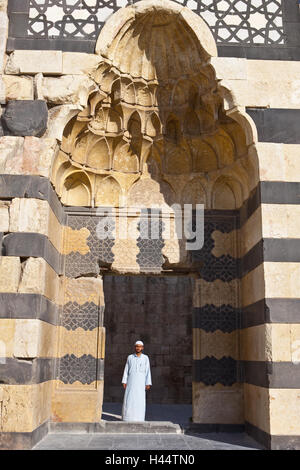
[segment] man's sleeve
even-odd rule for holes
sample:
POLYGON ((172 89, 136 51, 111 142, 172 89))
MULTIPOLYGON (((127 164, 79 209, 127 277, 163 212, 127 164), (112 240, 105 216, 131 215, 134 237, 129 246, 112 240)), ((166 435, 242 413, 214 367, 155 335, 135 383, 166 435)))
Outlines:
POLYGON ((146 377, 146 385, 152 385, 151 377, 150 362, 148 357, 147 360, 148 358, 147 362, 146 377))
POLYGON ((129 358, 128 356, 126 363, 124 370, 124 371, 122 379, 122 383, 123 383, 127 384, 128 372, 128 366, 129 358))

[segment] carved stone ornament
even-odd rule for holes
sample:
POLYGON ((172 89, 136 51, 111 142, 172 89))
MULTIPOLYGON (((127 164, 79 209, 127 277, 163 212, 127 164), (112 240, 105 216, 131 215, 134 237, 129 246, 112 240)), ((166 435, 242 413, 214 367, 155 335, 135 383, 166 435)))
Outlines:
POLYGON ((97 91, 90 94, 86 108, 69 121, 65 129, 59 154, 53 168, 53 182, 64 204, 76 206, 149 206, 155 204, 162 206, 174 203, 204 203, 207 208, 235 209, 239 207, 249 192, 254 171, 248 158, 248 150, 244 133, 240 125, 226 115, 214 70, 210 63, 210 55, 216 52, 213 37, 202 19, 188 10, 171 2, 156 3, 144 1, 120 10, 115 14, 113 24, 108 20, 99 37, 97 51, 102 57, 101 63, 91 76, 97 86, 97 91))

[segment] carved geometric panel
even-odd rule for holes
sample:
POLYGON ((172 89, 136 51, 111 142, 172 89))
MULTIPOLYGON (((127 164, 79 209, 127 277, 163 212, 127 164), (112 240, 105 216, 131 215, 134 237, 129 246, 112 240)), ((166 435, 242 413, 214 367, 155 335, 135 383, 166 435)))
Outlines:
POLYGON ((239 310, 231 305, 225 304, 218 306, 211 304, 207 304, 201 307, 194 307, 193 312, 193 327, 202 329, 207 332, 213 332, 219 330, 225 333, 229 333, 236 330, 239 324, 239 310))
POLYGON ((61 325, 68 330, 74 330, 77 328, 81 328, 85 330, 85 331, 89 330, 90 331, 98 327, 101 321, 99 317, 104 307, 100 307, 92 302, 87 302, 81 306, 76 302, 69 302, 63 306, 63 311, 61 325))
POLYGON ((68 354, 59 359, 59 378, 63 383, 68 384, 72 384, 77 381, 81 382, 83 384, 90 384, 95 381, 103 379, 103 361, 90 355, 84 355, 80 357, 77 357, 73 354, 70 355, 68 354))
POLYGON ((195 4, 195 8, 191 7, 195 13, 200 14, 210 27, 215 37, 217 43, 229 43, 268 44, 283 44, 284 40, 282 16, 282 4, 281 0, 208 0, 190 2, 189 0, 182 2, 188 6, 192 3, 195 4))
POLYGON ((207 356, 200 360, 194 360, 193 366, 194 370, 193 377, 196 382, 202 382, 206 385, 214 385, 219 382, 225 386, 230 386, 238 381, 238 362, 231 357, 227 357, 223 356, 221 359, 217 359, 213 356, 207 356))
MULTIPOLYGON (((187 7, 203 18, 207 22, 219 44, 233 43, 262 44, 266 45, 275 44, 284 44, 284 36, 282 18, 282 0, 179 0, 175 2, 187 7)), ((29 20, 27 36, 38 38, 65 38, 72 39, 77 38, 96 39, 104 23, 108 17, 120 8, 137 1, 112 0, 30 0, 29 20)))
POLYGON ((114 227, 114 221, 108 217, 104 219, 109 222, 104 228, 104 224, 100 224, 100 229, 107 229, 106 234, 107 238, 103 239, 99 239, 99 223, 102 220, 98 217, 88 216, 77 216, 76 215, 68 217, 68 225, 75 230, 79 230, 84 227, 88 229, 90 233, 86 240, 89 250, 88 254, 82 254, 74 251, 65 256, 65 274, 69 277, 78 277, 85 274, 99 274, 101 264, 106 263, 110 264, 114 261, 114 256, 112 252, 112 248, 114 245, 114 241, 112 238, 114 227))
POLYGON ((28 36, 48 38, 58 37, 63 38, 77 38, 96 39, 102 26, 109 15, 128 3, 124 0, 87 0, 30 0, 29 21, 28 36))
POLYGON ((225 282, 229 282, 234 279, 238 278, 240 270, 239 263, 239 259, 227 254, 217 257, 212 254, 212 251, 215 245, 215 241, 212 237, 212 233, 217 230, 223 233, 230 232, 235 229, 236 221, 234 217, 229 218, 223 217, 225 218, 217 218, 213 220, 206 218, 204 228, 204 246, 199 250, 191 251, 191 257, 194 265, 200 265, 199 272, 202 278, 203 279, 209 282, 219 279, 225 282))
POLYGON ((163 223, 160 219, 156 220, 141 219, 140 223, 138 224, 138 228, 140 232, 140 236, 137 240, 137 245, 140 251, 137 256, 137 263, 139 264, 141 271, 154 270, 160 271, 164 260, 162 253, 162 249, 164 246, 164 242, 162 238, 163 227, 163 223))

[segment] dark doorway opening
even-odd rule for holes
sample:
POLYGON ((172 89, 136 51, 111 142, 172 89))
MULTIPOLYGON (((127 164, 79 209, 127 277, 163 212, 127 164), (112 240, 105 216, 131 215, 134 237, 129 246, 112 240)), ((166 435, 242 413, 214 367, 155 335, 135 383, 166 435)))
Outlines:
POLYGON ((104 325, 106 329, 105 373, 104 378, 104 403, 121 403, 123 399, 123 389, 121 385, 122 376, 127 356, 133 352, 133 346, 136 340, 141 339, 145 345, 144 353, 148 355, 150 359, 153 386, 147 396, 147 404, 184 405, 192 405, 192 312, 193 278, 187 275, 123 275, 105 274, 104 279, 104 288, 105 304, 104 325))

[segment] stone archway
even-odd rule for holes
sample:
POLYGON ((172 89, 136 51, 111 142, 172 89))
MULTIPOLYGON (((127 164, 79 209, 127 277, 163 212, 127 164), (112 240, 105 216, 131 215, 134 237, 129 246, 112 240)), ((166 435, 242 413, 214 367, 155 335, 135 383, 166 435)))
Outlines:
MULTIPOLYGON (((92 77, 98 89, 89 96, 87 106, 69 121, 64 131, 60 151, 53 165, 52 182, 67 211, 65 234, 65 269, 62 284, 62 326, 71 331, 71 318, 81 318, 82 330, 75 340, 71 361, 78 374, 70 378, 70 366, 59 360, 57 372, 61 384, 54 392, 54 418, 63 421, 95 422, 100 419, 103 388, 104 336, 103 319, 104 304, 101 275, 104 269, 117 273, 146 273, 159 274, 166 270, 190 273, 196 271, 198 277, 193 298, 193 418, 195 422, 243 424, 243 386, 240 380, 238 368, 240 349, 239 327, 240 287, 239 281, 241 250, 239 227, 240 209, 257 183, 256 155, 249 152, 249 139, 232 111, 230 116, 224 104, 224 91, 219 85, 209 58, 217 54, 215 44, 207 25, 197 16, 173 2, 142 1, 118 11, 105 25, 98 40, 97 52, 103 59, 92 77), (174 216, 170 207, 174 204, 205 204, 205 243, 203 249, 188 253, 185 249, 185 240, 176 235, 174 216), (144 240, 142 234, 147 229, 149 208, 156 205, 157 217, 154 222, 159 236, 153 240, 144 240), (115 217, 106 219, 107 240, 100 242, 97 236, 97 226, 106 216, 105 207, 116 209, 115 217), (124 227, 123 207, 129 209, 125 224, 135 234, 130 238, 121 238, 124 227), (79 398, 88 401, 88 408, 74 407, 79 398), (165 237, 165 223, 170 220, 172 237, 165 237)), ((58 343, 59 350, 71 350, 65 347, 71 337, 62 327, 58 343)), ((243 119, 237 110, 237 119, 243 119)))

